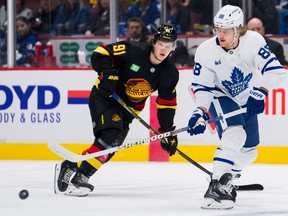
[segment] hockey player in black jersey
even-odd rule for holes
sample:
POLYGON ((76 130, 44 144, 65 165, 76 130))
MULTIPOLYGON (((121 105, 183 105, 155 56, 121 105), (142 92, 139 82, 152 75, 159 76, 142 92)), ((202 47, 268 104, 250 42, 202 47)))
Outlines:
MULTIPOLYGON (((164 24, 159 27, 154 35, 154 41, 150 44, 137 42, 123 41, 106 45, 104 44, 99 45, 93 52, 91 59, 91 64, 93 68, 99 75, 91 91, 89 99, 89 105, 95 139, 92 145, 81 154, 89 154, 113 147, 120 146, 124 141, 129 131, 129 127, 134 117, 129 113, 115 100, 111 96, 114 92, 125 101, 126 104, 132 108, 138 113, 144 108, 145 102, 153 92, 158 91, 158 96, 156 102, 158 111, 157 115, 160 127, 159 133, 170 131, 175 129, 174 122, 174 117, 177 104, 176 99, 176 88, 179 78, 179 73, 173 62, 168 58, 171 52, 174 50, 177 37, 175 27, 164 24)), ((55 184, 54 182, 55 193, 61 192, 67 195, 78 196, 87 196, 95 187, 87 182, 91 176, 105 163, 113 157, 114 153, 81 162, 79 166, 75 163, 66 160, 56 165, 55 170, 55 184)), ((171 156, 175 154, 178 142, 176 134, 167 138, 167 142, 161 142, 161 146, 171 156)))

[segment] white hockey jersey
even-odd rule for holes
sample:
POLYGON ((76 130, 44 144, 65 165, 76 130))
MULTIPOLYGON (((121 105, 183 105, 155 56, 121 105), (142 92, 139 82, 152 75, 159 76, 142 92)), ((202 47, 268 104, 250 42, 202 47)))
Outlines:
POLYGON ((249 96, 249 91, 255 86, 260 87, 264 87, 269 90, 278 86, 288 75, 288 73, 279 62, 273 53, 271 53, 267 44, 262 36, 256 32, 248 30, 245 35, 239 37, 239 45, 234 49, 226 51, 220 46, 218 41, 217 36, 211 38, 204 42, 197 48, 195 56, 195 63, 193 71, 192 87, 193 87, 196 98, 196 107, 202 106, 208 109, 213 98, 225 95, 230 97, 241 106, 245 105, 249 96))

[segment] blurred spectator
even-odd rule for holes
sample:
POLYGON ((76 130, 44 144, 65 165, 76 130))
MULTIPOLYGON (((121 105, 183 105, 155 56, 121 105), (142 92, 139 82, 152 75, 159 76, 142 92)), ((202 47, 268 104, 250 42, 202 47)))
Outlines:
POLYGON ((95 11, 96 13, 97 7, 97 0, 89 0, 89 5, 88 3, 89 6, 88 8, 90 15, 92 21, 95 11))
POLYGON ((84 34, 86 30, 90 23, 90 14, 88 10, 84 4, 82 0, 65 0, 64 3, 63 3, 59 6, 55 15, 55 20, 51 34, 52 36, 67 35, 75 35, 84 34))
POLYGON ((132 41, 147 42, 147 32, 145 32, 145 28, 142 19, 139 17, 131 17, 128 22, 127 27, 127 36, 128 36, 127 40, 132 41))
POLYGON ((139 0, 139 1, 131 6, 128 10, 126 18, 126 22, 132 17, 139 17, 141 18, 149 33, 150 34, 155 32, 159 24, 160 20, 160 4, 158 1, 154 0, 139 0))
POLYGON ((166 23, 174 25, 177 31, 177 34, 185 34, 185 33, 190 31, 190 25, 191 27, 190 20, 190 13, 189 9, 185 6, 183 4, 183 0, 167 0, 167 18, 166 23))
POLYGON ((1 6, 0 11, 0 30, 4 30, 3 29, 5 30, 5 24, 7 17, 7 1, 5 1, 5 3, 1 6))
POLYGON ((1 68, 4 64, 5 60, 4 60, 6 57, 7 49, 6 34, 4 31, 0 29, 0 66, 1 68))
POLYGON ((184 43, 180 40, 177 40, 176 43, 176 48, 172 53, 170 57, 176 66, 177 67, 185 67, 192 66, 192 60, 190 58, 190 54, 189 56, 188 50, 184 43))
POLYGON ((190 1, 187 7, 190 11, 191 26, 190 29, 193 33, 198 33, 203 32, 206 34, 210 34, 212 33, 213 13, 213 0, 190 0, 190 1))
MULTIPOLYGON (((62 3, 63 4, 68 0, 57 0, 58 4, 56 4, 54 8, 54 13, 56 17, 56 14, 60 13, 58 12, 61 7, 62 7, 62 3)), ((55 3, 55 0, 52 2, 55 3)))
MULTIPOLYGON (((38 40, 36 36, 31 32, 31 26, 28 19, 25 17, 17 17, 16 20, 16 65, 19 66, 31 66, 33 62, 33 59, 35 54, 34 49, 35 45, 38 40)), ((7 65, 7 43, 6 45, 7 38, 5 38, 2 45, 1 50, 2 56, 4 53, 3 63, 7 65)))
POLYGON ((279 27, 278 34, 283 35, 287 35, 288 33, 288 0, 279 0, 277 1, 276 2, 276 8, 278 12, 279 20, 279 27))
POLYGON ((132 5, 131 2, 131 0, 118 0, 118 8, 119 6, 118 15, 118 22, 126 22, 126 18, 129 7, 132 5))
POLYGON ((33 17, 33 13, 31 9, 27 7, 26 2, 26 0, 16 0, 16 18, 19 17, 26 17, 28 20, 32 18, 33 17))
POLYGON ((266 41, 271 51, 275 54, 279 61, 282 65, 288 65, 288 62, 286 61, 283 49, 283 46, 278 42, 274 40, 265 37, 265 28, 262 21, 260 19, 256 18, 250 18, 247 22, 247 26, 249 30, 255 31, 262 35, 266 41))
POLYGON ((256 17, 263 21, 264 27, 265 25, 265 30, 267 34, 277 34, 278 32, 279 23, 278 22, 278 13, 276 7, 274 3, 274 0, 253 0, 252 3, 252 16, 255 17, 256 17))
POLYGON ((99 36, 108 35, 110 34, 110 15, 109 11, 110 1, 108 0, 97 0, 96 8, 96 12, 94 17, 86 32, 85 31, 85 36, 90 36, 95 35, 99 36))
MULTIPOLYGON (((19 17, 26 17, 28 20, 32 18, 33 14, 32 10, 26 6, 26 0, 16 0, 16 18, 19 17)), ((7 1, 5 1, 5 4, 1 7, 0 12, 0 22, 1 26, 0 29, 2 29, 6 30, 7 28, 7 1)))
POLYGON ((28 19, 25 17, 20 17, 16 18, 16 32, 17 36, 16 41, 16 64, 19 66, 31 66, 33 62, 33 60, 35 53, 34 49, 35 45, 38 40, 36 35, 34 35, 31 31, 31 26, 28 19))
POLYGON ((222 6, 224 6, 228 4, 231 5, 237 6, 241 8, 242 8, 242 1, 236 0, 222 0, 222 6))
POLYGON ((52 1, 50 0, 40 0, 40 6, 36 14, 31 20, 32 29, 37 33, 40 34, 47 34, 51 32, 54 21, 55 16, 54 11, 54 5, 52 5, 52 1))

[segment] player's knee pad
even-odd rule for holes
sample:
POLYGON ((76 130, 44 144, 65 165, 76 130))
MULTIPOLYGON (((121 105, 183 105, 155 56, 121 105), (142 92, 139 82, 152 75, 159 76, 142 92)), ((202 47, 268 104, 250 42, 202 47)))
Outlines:
POLYGON ((123 116, 122 112, 116 109, 113 109, 112 108, 105 110, 103 113, 99 114, 98 114, 96 119, 94 119, 93 125, 93 129, 94 135, 96 137, 102 136, 98 134, 100 134, 105 130, 115 129, 124 130, 123 125, 123 116))
POLYGON ((125 130, 121 130, 116 128, 110 128, 112 129, 108 129, 101 131, 101 136, 97 139, 98 143, 102 146, 98 146, 101 148, 108 149, 106 148, 116 147, 121 145, 125 139, 127 135, 128 131, 125 130))
POLYGON ((246 139, 246 133, 243 127, 241 126, 230 126, 223 132, 220 144, 220 148, 224 150, 225 149, 238 153, 243 146, 244 146, 246 139))
MULTIPOLYGON (((83 152, 84 155, 88 153, 89 154, 97 152, 114 147, 118 146, 122 144, 126 136, 128 131, 127 132, 123 132, 123 130, 112 128, 108 130, 108 129, 101 131, 100 136, 101 137, 95 138, 93 145, 88 149, 83 152)), ((88 168, 89 166, 90 168, 91 173, 94 167, 94 172, 100 168, 104 163, 106 163, 113 157, 114 153, 105 155, 90 159, 81 163, 80 167, 85 165, 85 169, 83 170, 87 170, 86 173, 88 173, 88 168), (88 163, 89 165, 85 164, 88 163)))

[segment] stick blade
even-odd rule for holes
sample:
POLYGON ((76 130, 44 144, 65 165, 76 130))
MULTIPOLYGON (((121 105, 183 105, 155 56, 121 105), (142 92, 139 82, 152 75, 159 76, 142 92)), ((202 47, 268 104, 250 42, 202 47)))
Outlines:
MULTIPOLYGON (((72 162, 79 162, 79 155, 76 154, 71 152, 59 144, 55 142, 49 142, 48 144, 48 148, 53 152, 59 156, 61 156, 63 159, 68 160, 72 162)), ((80 160, 81 162, 81 159, 80 160)))
POLYGON ((238 185, 236 189, 236 190, 241 191, 256 191, 254 190, 259 191, 265 190, 264 189, 263 185, 259 184, 249 184, 247 185, 238 185))

